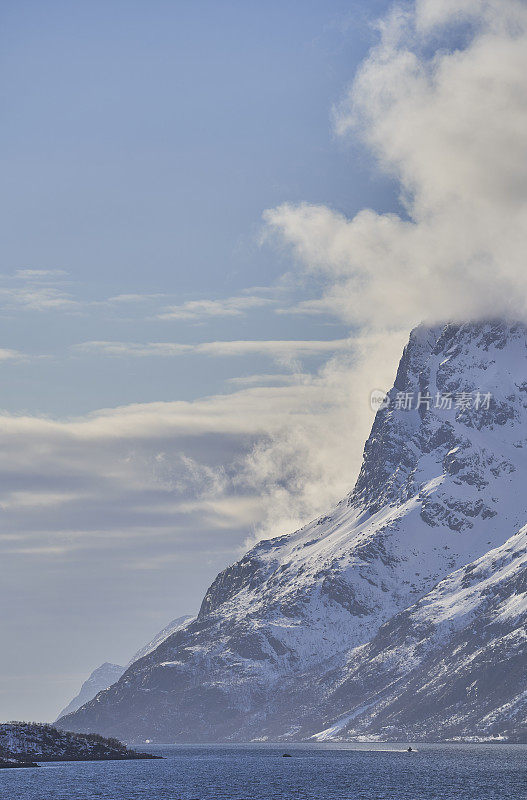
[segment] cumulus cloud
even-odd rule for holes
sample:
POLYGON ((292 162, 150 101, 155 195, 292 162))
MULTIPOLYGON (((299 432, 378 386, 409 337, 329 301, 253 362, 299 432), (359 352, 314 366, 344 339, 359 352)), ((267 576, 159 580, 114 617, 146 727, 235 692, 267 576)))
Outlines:
MULTIPOLYGON (((360 136, 374 153, 381 168, 397 179, 401 188, 401 214, 382 214, 367 208, 351 219, 325 206, 285 204, 265 213, 268 229, 296 253, 300 270, 320 277, 325 287, 321 297, 300 302, 291 311, 300 314, 336 314, 361 335, 326 341, 214 341, 201 343, 92 341, 77 346, 77 351, 136 357, 267 355, 284 363, 303 356, 325 354, 330 360, 314 374, 305 374, 295 366, 288 376, 242 376, 232 393, 188 403, 153 403, 100 411, 78 420, 61 421, 4 416, 1 421, 6 442, 1 502, 14 531, 48 526, 50 536, 64 535, 72 548, 82 541, 100 541, 104 529, 123 535, 170 537, 177 530, 203 530, 203 512, 207 509, 207 535, 229 522, 233 529, 262 536, 286 532, 322 511, 352 486, 372 417, 368 402, 369 390, 389 387, 408 331, 416 322, 525 312, 527 232, 527 94, 527 12, 524 2, 424 0, 395 7, 379 25, 379 39, 334 115, 335 130, 342 136, 360 136), (81 518, 89 537, 73 534, 81 518)), ((260 304, 263 289, 223 300, 191 301, 164 310, 184 319, 239 315, 260 304)))
MULTIPOLYGON (((405 329, 422 320, 466 319, 492 315, 524 317, 527 311, 527 107, 527 5, 519 0, 418 0, 416 4, 396 6, 379 26, 380 41, 363 64, 343 101, 334 111, 335 129, 340 136, 360 136, 375 154, 380 168, 400 182, 402 214, 381 214, 367 208, 350 219, 324 206, 285 204, 265 213, 267 226, 294 250, 302 269, 321 275, 328 282, 320 308, 330 308, 344 320, 376 330, 405 329)), ((313 312, 318 305, 303 310, 313 312)))
MULTIPOLYGON (((323 205, 282 205, 265 213, 268 230, 296 254, 300 271, 320 278, 325 290, 319 298, 300 301, 293 311, 299 314, 337 314, 354 332, 350 339, 206 342, 200 343, 98 341, 81 344, 77 350, 114 356, 159 357, 201 354, 206 356, 263 355, 282 361, 323 353, 330 360, 311 375, 294 366, 288 377, 243 376, 232 393, 189 402, 150 403, 100 410, 78 419, 58 420, 4 414, 0 418, 0 508, 4 522, 0 548, 19 557, 65 559, 72 553, 94 550, 104 554, 118 541, 117 561, 134 570, 156 570, 169 560, 195 557, 197 540, 205 553, 223 546, 229 554, 243 539, 285 533, 324 511, 350 489, 360 464, 362 447, 373 417, 368 401, 371 388, 389 388, 408 330, 424 318, 432 321, 500 314, 525 315, 527 280, 524 261, 527 250, 527 10, 522 1, 421 0, 414 5, 399 6, 379 25, 379 43, 371 52, 333 117, 339 136, 360 136, 375 154, 380 167, 400 182, 401 214, 382 214, 367 208, 351 219, 323 205)), ((195 319, 242 315, 265 292, 253 290, 243 297, 189 302, 171 307, 174 318, 195 319)), ((19 295, 19 302, 62 302, 53 294, 33 300, 19 295)), ((136 302, 137 296, 124 296, 114 302, 136 302)))
MULTIPOLYGON (((527 297, 527 5, 519 0, 419 0, 397 5, 379 25, 379 38, 332 117, 338 137, 360 137, 373 153, 380 169, 400 183, 401 213, 385 214, 366 208, 351 219, 324 205, 284 204, 265 213, 267 231, 294 254, 299 268, 279 284, 285 291, 253 287, 239 296, 175 304, 176 299, 161 294, 124 294, 101 301, 83 301, 67 292, 59 273, 23 269, 0 286, 0 304, 6 310, 69 311, 107 305, 116 317, 124 307, 143 313, 146 300, 150 321, 160 318, 189 321, 241 319, 250 310, 268 307, 272 314, 335 315, 350 326, 350 337, 331 341, 210 341, 190 345, 175 342, 86 341, 76 352, 149 357, 264 355, 289 366, 289 375, 258 374, 233 379, 232 392, 189 402, 132 404, 70 419, 0 414, 0 550, 5 564, 5 599, 44 630, 66 663, 81 640, 90 642, 91 653, 106 623, 120 618, 122 631, 136 629, 140 615, 153 613, 149 595, 156 594, 159 614, 174 617, 186 604, 195 585, 200 591, 244 541, 285 533, 328 509, 352 487, 373 416, 369 405, 369 390, 389 388, 409 329, 422 320, 463 319, 496 313, 525 317, 527 297), (293 360, 311 355, 324 355, 328 361, 309 375, 293 360), (306 298, 305 286, 322 285, 320 296, 306 298), (57 620, 67 614, 68 626, 54 632, 57 620)), ((10 639, 20 646, 20 617, 5 615, 5 625, 16 624, 10 639)), ((0 360, 9 361, 20 357, 14 350, 0 350, 0 360)), ((25 661, 34 660, 33 637, 25 661)))

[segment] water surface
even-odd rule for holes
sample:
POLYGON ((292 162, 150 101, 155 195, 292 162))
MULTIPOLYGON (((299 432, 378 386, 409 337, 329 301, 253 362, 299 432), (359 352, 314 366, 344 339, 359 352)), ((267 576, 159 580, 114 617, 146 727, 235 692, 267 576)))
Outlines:
POLYGON ((320 744, 259 744, 205 746, 199 745, 178 745, 149 748, 150 752, 163 755, 164 760, 154 761, 51 763, 36 769, 0 770, 0 800, 337 800, 455 800, 527 800, 527 745, 457 745, 411 744, 419 751, 413 754, 406 753, 401 744, 320 744), (292 758, 283 758, 285 752, 291 753, 292 758))

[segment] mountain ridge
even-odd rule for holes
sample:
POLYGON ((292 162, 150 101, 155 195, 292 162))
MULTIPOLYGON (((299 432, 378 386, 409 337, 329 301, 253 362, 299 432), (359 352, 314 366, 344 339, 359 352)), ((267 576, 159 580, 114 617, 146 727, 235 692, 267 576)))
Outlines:
POLYGON ((78 693, 58 715, 57 721, 62 717, 72 713, 95 697, 100 692, 108 688, 119 679, 132 664, 156 648, 167 638, 194 618, 189 615, 183 615, 173 620, 134 654, 125 667, 107 662, 105 662, 95 669, 83 683, 78 693))
POLYGON ((57 720, 66 715, 74 712, 92 699, 100 692, 108 688, 120 678, 125 671, 125 667, 108 662, 105 662, 97 667, 82 684, 78 693, 62 710, 57 717, 57 720))
MULTIPOLYGON (((403 353, 386 407, 378 411, 364 449, 364 462, 354 488, 333 510, 294 533, 261 542, 217 576, 205 595, 198 615, 129 668, 116 684, 60 723, 78 730, 96 730, 131 740, 196 741, 310 738, 336 725, 345 709, 340 698, 353 662, 389 622, 415 605, 445 579, 515 536, 527 520, 527 502, 522 495, 527 462, 524 450, 527 446, 527 329, 521 323, 490 322, 415 328, 403 353), (418 406, 404 407, 411 394, 418 406), (325 711, 333 708, 333 724, 325 711)), ((381 714, 364 735, 376 736, 375 724, 383 726, 381 714)), ((358 728, 345 723, 350 735, 362 735, 358 728)), ((410 724, 396 735, 413 734, 410 724)), ((426 723, 420 723, 421 736, 426 737, 426 723)), ((454 725, 444 735, 456 736, 454 725)))

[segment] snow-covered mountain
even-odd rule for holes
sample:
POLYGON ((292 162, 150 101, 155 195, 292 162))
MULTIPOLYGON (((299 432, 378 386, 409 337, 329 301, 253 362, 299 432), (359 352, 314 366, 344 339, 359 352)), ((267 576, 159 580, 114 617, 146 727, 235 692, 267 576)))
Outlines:
POLYGON ((521 638, 511 640, 526 619, 521 597, 523 573, 508 581, 509 571, 520 564, 521 527, 527 522, 527 498, 524 488, 527 470, 527 331, 524 325, 492 322, 415 329, 403 354, 387 407, 378 411, 365 449, 362 468, 354 490, 327 514, 294 533, 259 543, 235 564, 220 573, 207 592, 198 615, 129 667, 117 683, 60 723, 66 728, 155 741, 326 737, 347 735, 431 737, 518 732, 526 670, 512 666, 517 660, 525 668, 521 638), (496 648, 493 657, 509 687, 484 702, 485 688, 478 688, 478 635, 485 646, 496 648), (463 608, 461 589, 474 580, 474 605, 463 608), (459 672, 459 694, 452 693, 448 669, 459 672), (499 616, 502 603, 518 611, 518 617, 499 616), (438 611, 442 603, 453 612, 443 624, 438 611), (395 677, 401 688, 389 694, 395 677), (416 694, 425 699, 416 710, 416 694), (461 664, 464 646, 468 665, 461 664))
POLYGON ((173 620, 136 653, 128 663, 126 667, 106 662, 96 668, 82 685, 80 691, 60 713, 57 719, 74 712, 83 705, 91 700, 100 692, 108 688, 119 679, 129 666, 155 649, 167 638, 181 628, 193 618, 189 614, 173 620))
POLYGON ((149 641, 149 642, 139 649, 128 663, 127 668, 133 664, 134 662, 147 655, 154 650, 166 639, 173 634, 187 625, 194 617, 187 615, 183 615, 173 620, 149 641))
POLYGON ((432 738, 495 738, 527 742, 527 531, 527 525, 520 532, 479 559, 449 575, 413 606, 397 615, 382 627, 371 642, 353 651, 343 673, 342 681, 336 683, 326 701, 326 718, 331 724, 313 737, 319 740, 362 737, 427 739, 432 738))
POLYGON ((108 688, 120 678, 125 671, 125 667, 111 663, 105 662, 94 670, 80 688, 79 692, 59 714, 58 719, 77 710, 83 705, 95 697, 100 692, 108 688))

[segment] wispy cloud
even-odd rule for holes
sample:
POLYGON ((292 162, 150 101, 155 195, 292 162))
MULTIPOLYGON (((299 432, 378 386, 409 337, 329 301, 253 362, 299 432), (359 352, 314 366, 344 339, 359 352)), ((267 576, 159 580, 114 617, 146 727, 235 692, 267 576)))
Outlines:
MULTIPOLYGON (((527 105, 524 89, 527 66, 527 10, 524 3, 421 1, 389 16, 381 25, 381 40, 368 57, 343 103, 335 111, 335 127, 341 136, 359 132, 377 156, 380 166, 399 180, 407 214, 382 214, 366 209, 350 219, 324 206, 285 204, 266 213, 267 226, 290 245, 303 272, 320 276, 325 288, 322 298, 293 304, 277 303, 281 311, 310 314, 331 312, 373 333, 362 340, 312 340, 212 341, 193 344, 165 342, 91 341, 77 346, 77 351, 120 357, 147 357, 267 355, 274 359, 325 354, 328 363, 308 379, 299 370, 287 380, 247 376, 237 392, 190 403, 154 403, 100 411, 79 420, 54 421, 25 417, 3 417, 2 491, 16 530, 71 530, 80 518, 86 530, 139 531, 145 536, 189 529, 188 502, 195 503, 192 522, 202 531, 198 508, 206 495, 209 505, 241 495, 264 499, 256 523, 264 533, 286 532, 316 513, 350 486, 372 416, 366 400, 370 389, 388 387, 407 329, 424 316, 431 319, 491 313, 523 313, 527 289, 524 261, 527 250, 527 105), (12 475, 56 504, 34 508, 7 479, 12 475), (454 26, 461 18, 465 24, 457 50, 446 48, 439 25, 454 26), (63 502, 64 486, 73 500, 63 502)), ((190 301, 160 309, 184 320, 238 315, 259 306, 264 292, 254 290, 231 299, 190 301)))
POLYGON ((11 349, 0 348, 0 361, 25 360, 29 357, 27 355, 19 351, 11 349))
POLYGON ((14 272, 17 279, 28 280, 33 280, 44 281, 52 279, 63 278, 68 275, 67 271, 58 269, 49 270, 25 268, 26 269, 18 269, 14 272))
POLYGON ((199 320, 205 318, 243 316, 250 310, 272 304, 274 300, 256 295, 241 295, 215 300, 204 299, 188 301, 182 304, 168 306, 158 315, 158 319, 191 320, 199 320))
POLYGON ((314 298, 316 299, 305 300, 294 303, 286 307, 280 307, 276 309, 276 313, 280 315, 335 315, 335 304, 330 301, 326 298, 314 298))
POLYGON ((31 311, 68 311, 77 310, 81 304, 64 287, 66 272, 62 270, 25 269, 17 269, 14 274, 1 276, 4 285, 0 287, 0 306, 9 311, 21 309, 31 311))
POLYGON ((108 341, 89 341, 74 346, 76 352, 99 353, 111 356, 153 357, 170 357, 188 354, 198 354, 212 356, 241 356, 254 354, 267 355, 271 357, 294 356, 305 356, 350 350, 351 344, 349 339, 337 339, 333 340, 250 340, 216 341, 193 344, 185 344, 170 342, 157 342, 143 343, 108 341))
MULTIPOLYGON (((258 526, 259 535, 285 532, 317 513, 349 488, 359 464, 362 440, 371 418, 366 389, 356 399, 350 414, 351 373, 339 359, 348 357, 343 355, 325 365, 316 376, 296 375, 274 385, 260 385, 261 376, 240 390, 195 401, 155 402, 101 410, 79 418, 67 420, 5 414, 0 415, 0 433, 3 445, 0 455, 0 504, 6 528, 16 536, 5 541, 5 547, 30 554, 33 548, 60 548, 56 555, 81 547, 104 548, 115 536, 123 540, 122 551, 133 559, 138 545, 134 537, 150 550, 158 536, 164 553, 191 546, 195 536, 203 536, 203 547, 225 548, 225 539, 214 540, 214 531, 237 532, 237 544, 258 526)), ((365 363, 363 346, 356 347, 354 361, 365 363)))
MULTIPOLYGON (((255 386, 270 385, 275 386, 285 384, 291 384, 300 382, 301 375, 297 374, 279 373, 263 373, 261 374, 256 374, 237 376, 229 379, 228 382, 233 385, 241 387, 246 386, 255 386)), ((310 374, 302 376, 307 380, 311 378, 310 374)))
POLYGON ((281 314, 314 314, 333 313, 322 298, 297 302, 297 288, 284 276, 282 282, 272 286, 253 286, 240 290, 239 294, 223 298, 198 298, 179 303, 170 303, 171 295, 164 292, 126 292, 98 299, 82 297, 82 286, 71 280, 65 270, 17 269, 13 274, 0 275, 0 307, 9 312, 22 311, 71 313, 88 315, 107 312, 109 318, 129 321, 142 318, 146 321, 214 322, 222 318, 243 318, 255 310, 267 310, 281 314))
POLYGON ((156 301, 167 296, 163 293, 146 293, 142 294, 134 293, 125 293, 113 296, 112 296, 102 301, 97 301, 97 304, 109 304, 113 305, 142 303, 156 301))
POLYGON ((88 313, 99 310, 111 310, 113 319, 117 315, 122 316, 121 310, 136 307, 134 315, 143 313, 146 320, 174 320, 200 322, 221 318, 243 317, 253 310, 275 306, 283 292, 280 287, 251 287, 241 290, 240 294, 224 298, 203 298, 168 304, 172 295, 163 292, 123 293, 99 299, 89 299, 81 297, 81 286, 76 285, 76 294, 71 289, 75 285, 64 270, 25 269, 18 269, 12 274, 0 275, 0 306, 7 310, 77 312, 88 313))
MULTIPOLYGON (((231 552, 243 538, 287 533, 328 508, 350 488, 360 464, 362 447, 373 417, 367 400, 371 388, 388 388, 409 327, 423 317, 437 319, 503 313, 526 314, 527 190, 527 7, 516 0, 420 0, 400 7, 380 25, 381 40, 368 57, 334 117, 339 136, 359 134, 372 149, 381 168, 400 183, 404 214, 383 214, 367 208, 351 219, 321 204, 282 205, 266 213, 267 227, 292 249, 302 275, 316 275, 324 286, 322 298, 294 303, 277 302, 280 313, 332 314, 371 333, 358 341, 213 341, 201 343, 102 341, 79 344, 78 351, 120 357, 176 357, 186 353, 213 356, 264 354, 278 360, 313 354, 327 354, 326 364, 310 377, 298 370, 286 380, 247 375, 232 393, 189 402, 161 402, 104 409, 76 419, 45 419, 33 416, 0 414, 0 499, 5 535, 0 535, 0 546, 10 550, 9 559, 46 558, 59 560, 83 547, 87 558, 92 552, 93 575, 110 564, 112 591, 117 570, 165 569, 166 564, 195 562, 197 542, 201 553, 231 552), (455 51, 443 37, 443 25, 457 37, 455 51)), ((270 295, 252 289, 245 304, 214 299, 169 305, 171 299, 161 298, 151 315, 174 312, 172 319, 197 320, 239 317, 251 310, 251 298, 270 295)), ((60 283, 41 286, 58 294, 38 294, 36 275, 19 276, 35 285, 14 288, 36 292, 9 301, 25 308, 70 308, 71 298, 60 283)), ((113 298, 115 305, 143 301, 136 295, 113 298)))
POLYGON ((30 287, 16 288, 12 288, 0 288, 0 301, 4 308, 10 309, 19 308, 35 311, 66 310, 77 310, 81 305, 68 293, 53 287, 30 287))

